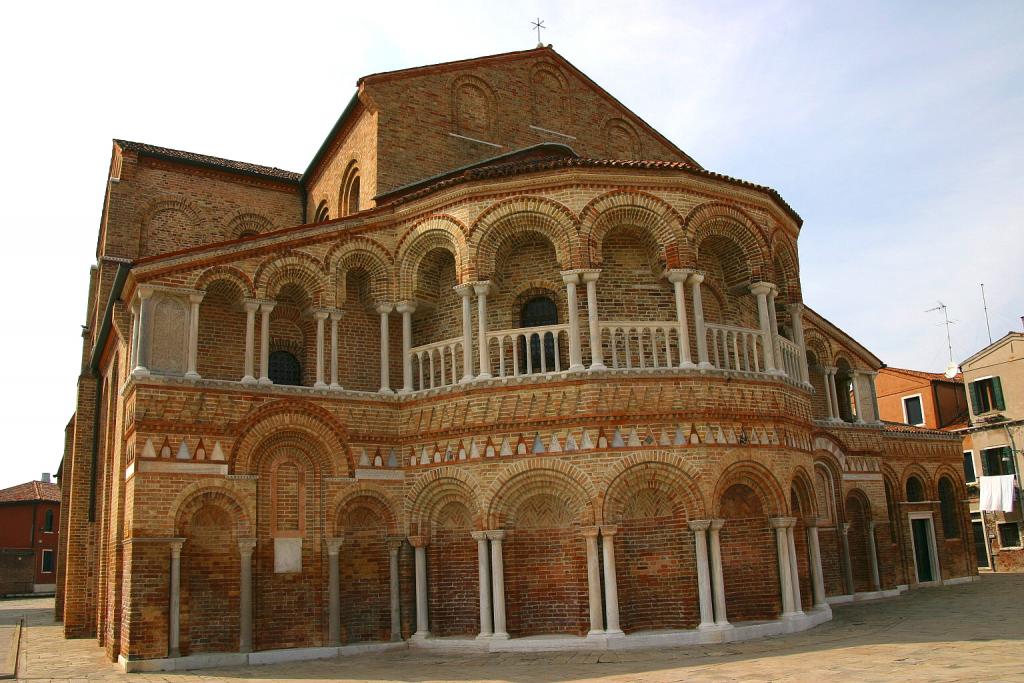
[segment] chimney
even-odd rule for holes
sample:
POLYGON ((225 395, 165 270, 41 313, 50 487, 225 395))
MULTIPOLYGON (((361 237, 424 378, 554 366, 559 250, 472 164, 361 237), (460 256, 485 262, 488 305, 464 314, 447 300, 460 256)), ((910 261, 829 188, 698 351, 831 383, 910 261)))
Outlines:
POLYGON ((44 472, 41 477, 41 482, 46 483, 50 483, 51 481, 51 477, 50 473, 44 472))

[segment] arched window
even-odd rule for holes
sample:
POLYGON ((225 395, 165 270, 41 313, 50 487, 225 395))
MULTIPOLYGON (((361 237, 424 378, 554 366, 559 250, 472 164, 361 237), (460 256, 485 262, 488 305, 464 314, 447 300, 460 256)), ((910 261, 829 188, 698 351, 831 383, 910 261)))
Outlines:
POLYGON ((274 351, 270 353, 268 361, 268 371, 269 377, 274 384, 283 385, 292 385, 296 386, 301 385, 302 381, 301 368, 300 363, 292 353, 285 351, 274 351))
POLYGON ((53 510, 46 510, 44 518, 43 532, 54 532, 54 514, 53 510))
POLYGON ((938 490, 940 505, 940 511, 945 538, 960 538, 960 528, 958 520, 956 496, 954 486, 948 477, 942 477, 939 482, 938 490))
MULTIPOLYGON (((542 335, 535 335, 530 337, 529 350, 529 363, 527 363, 526 348, 520 346, 520 367, 525 373, 525 368, 531 366, 533 372, 541 372, 544 366, 549 372, 555 368, 555 361, 554 334, 549 332, 542 335), (541 336, 543 336, 543 358, 541 354, 541 336)), ((558 324, 558 316, 556 304, 549 296, 538 296, 530 299, 522 306, 521 313, 520 327, 527 328, 558 324)))
POLYGON ((356 161, 351 161, 346 169, 342 179, 339 201, 339 211, 342 216, 350 215, 359 212, 360 208, 360 179, 359 170, 356 161))
POLYGON ((322 200, 318 205, 314 217, 314 223, 320 223, 329 220, 329 212, 326 200, 322 200))
POLYGON ((924 487, 920 480, 917 476, 912 476, 907 480, 906 487, 906 497, 908 502, 921 502, 925 500, 924 487))

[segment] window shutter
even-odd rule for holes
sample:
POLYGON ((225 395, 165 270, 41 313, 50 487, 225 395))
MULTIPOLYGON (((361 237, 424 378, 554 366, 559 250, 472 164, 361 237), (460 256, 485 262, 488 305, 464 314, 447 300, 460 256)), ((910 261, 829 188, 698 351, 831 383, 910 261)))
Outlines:
POLYGON ((980 410, 978 392, 977 382, 970 382, 968 386, 973 413, 976 415, 980 414, 980 410))
POLYGON ((1005 410, 1005 405, 1003 393, 1001 387, 1001 382, 999 377, 992 377, 991 382, 994 408, 1000 410, 1005 410))
POLYGON ((999 455, 1000 459, 1005 458, 1004 472, 1007 474, 1016 474, 1016 467, 1013 450, 1007 446, 999 449, 999 455))

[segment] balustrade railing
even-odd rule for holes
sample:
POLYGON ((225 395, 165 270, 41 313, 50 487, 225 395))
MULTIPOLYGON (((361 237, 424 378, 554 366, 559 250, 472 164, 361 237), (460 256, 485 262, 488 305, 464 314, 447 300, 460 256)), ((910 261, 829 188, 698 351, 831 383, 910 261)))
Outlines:
POLYGON ((762 337, 760 331, 740 327, 708 323, 706 327, 708 338, 708 350, 709 360, 717 369, 751 372, 760 372, 763 355, 762 337))
POLYGON ((801 354, 800 347, 795 343, 779 335, 777 338, 783 362, 783 369, 788 377, 795 382, 801 382, 801 354))
POLYGON ((524 375, 558 373, 568 364, 563 361, 562 354, 568 352, 568 324, 553 325, 503 330, 488 332, 487 337, 492 372, 495 377, 516 377, 524 375))
POLYGON ((432 389, 456 384, 464 374, 465 369, 462 365, 463 351, 463 339, 459 337, 411 348, 414 390, 432 389))
POLYGON ((668 368, 677 367, 681 358, 678 322, 647 322, 611 321, 600 323, 602 348, 606 350, 608 367, 615 369, 631 369, 668 368))

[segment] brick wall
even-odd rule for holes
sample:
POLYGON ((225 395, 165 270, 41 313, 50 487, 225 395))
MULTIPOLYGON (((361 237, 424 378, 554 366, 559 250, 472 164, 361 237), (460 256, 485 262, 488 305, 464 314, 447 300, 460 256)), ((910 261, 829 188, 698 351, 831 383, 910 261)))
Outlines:
POLYGON ((33 592, 34 576, 34 565, 37 559, 31 550, 0 549, 0 595, 28 593, 33 592))
POLYGON ((429 593, 429 623, 433 636, 472 635, 479 633, 479 594, 477 542, 470 536, 472 529, 472 515, 463 504, 452 502, 440 510, 433 528, 427 552, 429 593))
POLYGON ((741 483, 726 489, 721 504, 721 515, 725 523, 720 533, 722 558, 728 617, 731 622, 774 619, 781 613, 776 542, 760 499, 753 490, 741 483))
POLYGON ((341 582, 342 623, 341 637, 342 643, 354 643, 387 640, 390 636, 390 600, 389 557, 386 545, 387 531, 384 521, 371 508, 357 505, 352 508, 344 519, 344 531, 345 539, 339 559, 341 582))
POLYGON ((187 540, 181 551, 181 619, 180 650, 183 655, 211 652, 238 651, 239 636, 240 558, 237 538, 233 529, 235 522, 224 509, 211 505, 206 505, 195 512, 186 530, 187 540))

